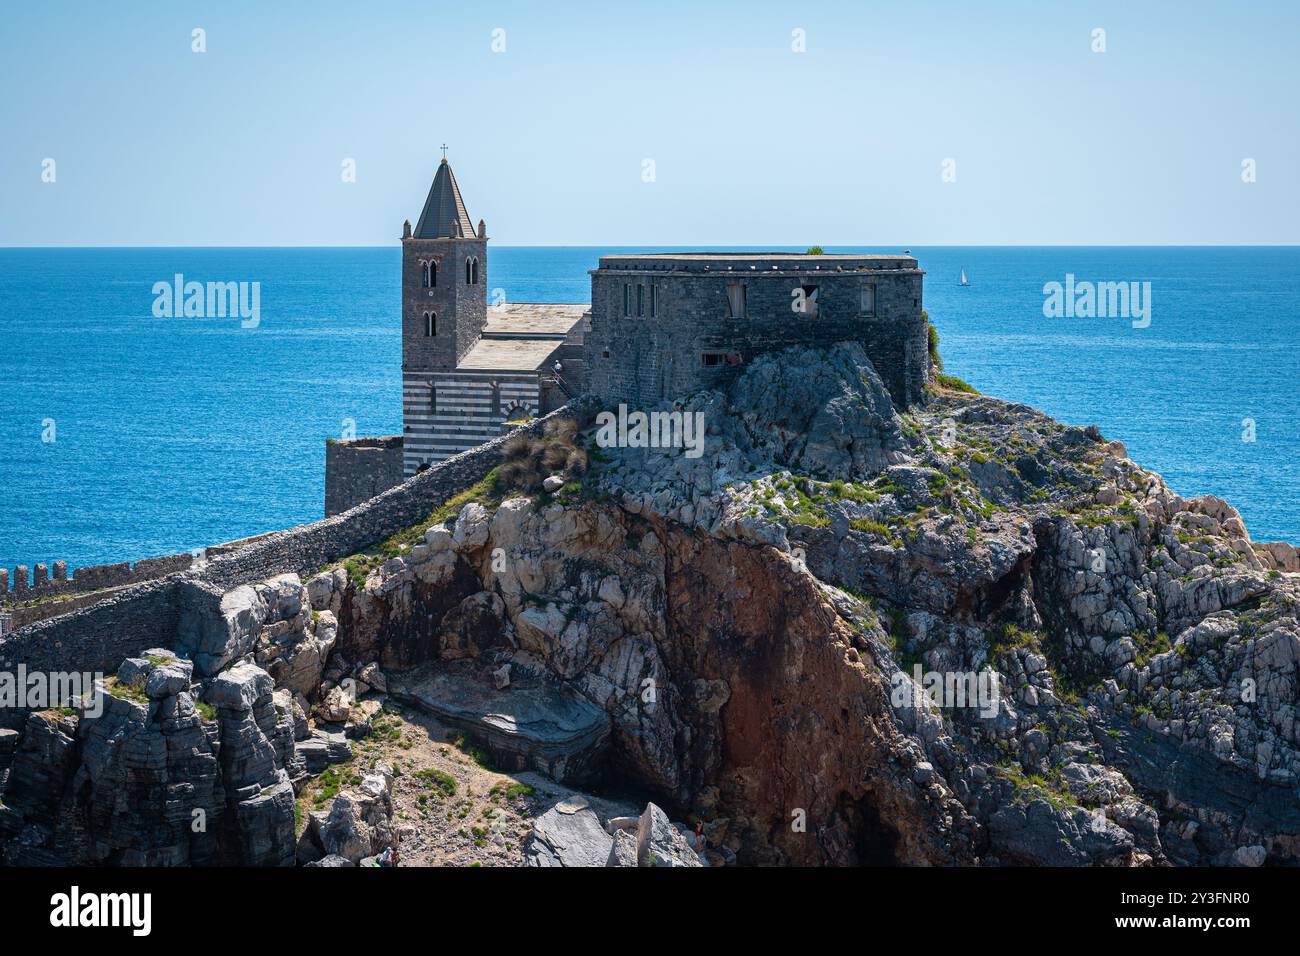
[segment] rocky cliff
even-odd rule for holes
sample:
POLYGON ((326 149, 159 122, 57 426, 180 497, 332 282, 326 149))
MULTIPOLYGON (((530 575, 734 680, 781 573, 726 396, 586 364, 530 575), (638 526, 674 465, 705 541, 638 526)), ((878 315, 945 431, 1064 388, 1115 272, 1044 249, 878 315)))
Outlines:
MULTIPOLYGON (((680 834, 647 808, 640 828, 662 835, 656 860, 805 864, 1294 864, 1300 854, 1296 707, 1300 652, 1300 563, 1291 545, 1252 543, 1239 514, 1215 497, 1183 499, 1094 429, 1064 426, 1027 407, 936 388, 924 406, 900 413, 860 348, 844 345, 761 358, 724 394, 706 391, 660 410, 704 424, 704 448, 608 447, 594 430, 557 429, 413 528, 331 567, 222 593, 216 615, 181 623, 174 649, 125 664, 117 685, 142 688, 92 720, 75 712, 32 714, 22 734, 0 739, 0 848, 11 861, 139 862, 360 860, 396 840, 428 837, 394 819, 392 767, 353 752, 395 708, 425 715, 506 774, 536 774, 570 788, 656 800, 687 825, 680 834), (215 824, 201 839, 179 821, 203 807, 215 824), (539 491, 526 466, 562 473, 539 491), (294 792, 316 809, 294 823, 294 792)), ((571 859, 646 861, 630 841, 637 816, 572 814, 557 803, 518 807, 530 834, 500 840, 504 862, 563 863, 557 844, 580 844, 571 859)))

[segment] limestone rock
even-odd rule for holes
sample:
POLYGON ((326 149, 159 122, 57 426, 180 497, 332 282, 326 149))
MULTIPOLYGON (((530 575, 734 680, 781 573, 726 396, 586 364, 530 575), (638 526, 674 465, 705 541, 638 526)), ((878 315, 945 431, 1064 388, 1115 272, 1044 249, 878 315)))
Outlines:
POLYGON ((636 858, 639 866, 678 867, 698 867, 702 865, 698 857, 685 838, 673 825, 665 813, 655 803, 649 803, 639 819, 636 837, 636 858))
POLYGON ((318 712, 325 721, 333 723, 343 723, 347 721, 350 713, 353 701, 340 686, 330 689, 318 705, 318 712))
POLYGON ((394 845, 397 838, 392 827, 391 775, 383 773, 365 775, 358 789, 341 792, 333 801, 328 816, 319 832, 320 842, 327 856, 341 856, 356 865, 365 857, 382 852, 387 846, 394 845))
POLYGON ((532 867, 584 867, 607 866, 615 840, 604 830, 596 813, 589 808, 573 813, 563 813, 553 807, 537 818, 524 846, 524 865, 532 867))

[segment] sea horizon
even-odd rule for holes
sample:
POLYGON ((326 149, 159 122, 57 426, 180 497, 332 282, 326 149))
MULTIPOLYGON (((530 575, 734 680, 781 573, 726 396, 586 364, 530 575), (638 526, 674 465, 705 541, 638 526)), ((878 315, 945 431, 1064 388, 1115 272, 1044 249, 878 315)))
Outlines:
MULTIPOLYGON (((880 249, 917 247, 931 249, 1018 249, 1041 248, 1115 249, 1300 249, 1300 243, 1102 243, 1098 244, 1060 243, 976 243, 954 244, 904 243, 869 243, 825 243, 822 249, 880 249)), ((24 251, 80 250, 97 251, 127 250, 210 249, 254 250, 267 249, 401 249, 396 244, 276 244, 264 245, 195 244, 161 245, 130 244, 108 245, 0 245, 0 251, 24 251)), ((545 243, 497 243, 494 239, 492 249, 627 249, 658 248, 688 251, 693 250, 723 251, 731 249, 769 249, 780 252, 803 251, 809 247, 803 244, 731 243, 638 244, 628 243, 549 244, 545 243)))
MULTIPOLYGON (((0 510, 0 568, 65 560, 73 567, 173 554, 322 519, 324 438, 344 435, 351 420, 357 435, 395 434, 401 431, 398 245, 386 246, 65 246, 0 247, 0 337, 11 345, 0 358, 8 398, 0 414, 0 441, 7 506, 0 510), (219 319, 155 319, 150 288, 178 271, 193 279, 261 282, 263 315, 257 330, 219 319), (56 441, 40 440, 45 419, 55 421, 56 441)), ((1184 496, 1213 493, 1241 510, 1254 539, 1300 542, 1300 519, 1289 503, 1300 499, 1300 480, 1287 465, 1300 455, 1300 429, 1286 412, 1288 383, 1300 379, 1300 357, 1287 304, 1300 298, 1300 246, 946 246, 824 245, 826 252, 913 252, 925 273, 924 305, 939 331, 946 369, 990 396, 1030 405, 1068 424, 1096 424, 1184 496), (1154 312, 1149 329, 1118 319, 1048 319, 1042 313, 1044 282, 1064 281, 1068 274, 1095 281, 1151 281, 1154 312), (1243 441, 1246 420, 1255 420, 1254 441, 1243 441), (961 269, 970 274, 970 287, 957 285, 961 269)), ((513 301, 588 302, 590 270, 602 253, 717 250, 718 244, 561 246, 491 244, 486 282, 513 301)), ((750 244, 727 250, 803 251, 806 245, 750 244)))

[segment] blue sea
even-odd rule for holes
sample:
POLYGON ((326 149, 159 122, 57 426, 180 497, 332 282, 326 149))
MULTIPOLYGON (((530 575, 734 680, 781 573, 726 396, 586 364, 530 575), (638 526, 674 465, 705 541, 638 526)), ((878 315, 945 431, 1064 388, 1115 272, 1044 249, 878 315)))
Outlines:
MULTIPOLYGON (((324 438, 341 436, 352 421, 358 435, 400 432, 399 248, 0 249, 0 567, 65 559, 73 566, 170 554, 322 518, 324 438), (153 286, 179 273, 192 280, 260 282, 260 323, 245 329, 239 319, 155 318, 153 286)), ((925 304, 940 333, 947 371, 994 395, 1035 406, 1068 423, 1095 423, 1185 496, 1213 492, 1239 507, 1255 540, 1300 540, 1300 430, 1295 395, 1300 379, 1300 248, 912 247, 926 273, 925 304), (1077 282, 1151 282, 1151 323, 1140 329, 1124 318, 1045 318, 1043 285, 1071 274, 1077 282)), ((649 249, 492 247, 487 282, 513 301, 588 301, 590 270, 601 254, 649 249)))

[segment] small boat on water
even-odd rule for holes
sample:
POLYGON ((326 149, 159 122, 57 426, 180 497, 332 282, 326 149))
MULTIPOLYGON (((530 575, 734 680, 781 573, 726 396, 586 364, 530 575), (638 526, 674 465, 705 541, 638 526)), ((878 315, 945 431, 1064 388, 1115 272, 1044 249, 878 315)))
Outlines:
POLYGON ((970 283, 965 273, 963 268, 961 271, 960 281, 960 285, 964 287, 969 286, 970 283))

